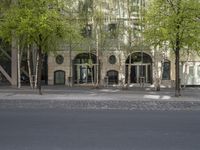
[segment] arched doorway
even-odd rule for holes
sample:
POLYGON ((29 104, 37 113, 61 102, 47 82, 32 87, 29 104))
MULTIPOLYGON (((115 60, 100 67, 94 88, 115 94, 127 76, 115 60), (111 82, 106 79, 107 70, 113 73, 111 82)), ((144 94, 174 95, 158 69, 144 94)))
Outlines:
POLYGON ((152 57, 147 54, 143 52, 135 52, 128 56, 128 58, 126 60, 126 82, 128 81, 129 67, 130 65, 130 83, 139 83, 142 79, 144 83, 152 83, 152 57))
POLYGON ((61 70, 58 70, 54 72, 54 85, 65 85, 65 72, 61 70))
POLYGON ((73 71, 74 77, 73 75, 74 83, 77 84, 81 84, 92 83, 96 83, 97 75, 97 59, 95 55, 91 53, 81 53, 76 56, 73 62, 73 71))
POLYGON ((113 70, 109 70, 107 73, 108 80, 108 84, 118 84, 118 71, 113 70))

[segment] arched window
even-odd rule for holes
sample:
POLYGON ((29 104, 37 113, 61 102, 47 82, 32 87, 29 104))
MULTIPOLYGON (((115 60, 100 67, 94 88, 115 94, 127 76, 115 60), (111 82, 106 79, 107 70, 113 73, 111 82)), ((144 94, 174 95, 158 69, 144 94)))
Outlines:
POLYGON ((75 57, 74 62, 74 64, 96 64, 96 56, 94 54, 90 53, 82 53, 80 54, 79 54, 75 57))
POLYGON ((97 70, 98 64, 95 62, 97 62, 97 58, 94 54, 90 53, 81 53, 76 56, 73 62, 73 71, 74 83, 77 84, 95 83, 97 82, 97 75, 100 73, 98 72, 97 74, 97 70))
POLYGON ((128 63, 132 64, 137 63, 152 63, 152 59, 151 56, 143 52, 134 52, 136 53, 132 53, 131 56, 130 54, 126 60, 126 64, 130 64, 128 63), (130 60, 132 62, 130 63, 130 60))
POLYGON ((54 72, 54 84, 57 85, 65 85, 65 72, 61 70, 58 70, 54 72))
POLYGON ((146 53, 142 52, 135 52, 128 56, 126 60, 126 81, 127 83, 129 79, 129 83, 140 83, 141 81, 141 80, 145 83, 152 83, 152 60, 151 56, 146 53))
POLYGON ((169 60, 165 60, 163 63, 163 67, 162 80, 170 80, 170 72, 171 66, 170 68, 171 64, 169 60))
POLYGON ((110 70, 107 72, 108 80, 108 84, 118 84, 118 72, 114 70, 110 70))

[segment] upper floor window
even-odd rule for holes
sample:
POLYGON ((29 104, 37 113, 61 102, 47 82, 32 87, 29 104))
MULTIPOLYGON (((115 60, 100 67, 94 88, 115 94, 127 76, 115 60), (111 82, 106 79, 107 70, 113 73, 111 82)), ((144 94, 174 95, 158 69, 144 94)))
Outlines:
POLYGON ((116 38, 117 36, 117 24, 116 23, 112 23, 108 25, 108 27, 111 39, 112 38, 116 38))
POLYGON ((83 37, 92 37, 92 24, 88 24, 83 28, 82 33, 83 37))

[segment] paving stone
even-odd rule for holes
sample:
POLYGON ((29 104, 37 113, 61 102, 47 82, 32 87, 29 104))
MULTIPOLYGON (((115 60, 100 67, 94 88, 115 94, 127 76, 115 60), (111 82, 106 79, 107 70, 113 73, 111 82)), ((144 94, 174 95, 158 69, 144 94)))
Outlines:
POLYGON ((43 91, 44 95, 38 95, 37 90, 33 90, 28 87, 24 87, 20 89, 15 88, 11 87, 0 87, 0 108, 25 108, 29 109, 40 108, 44 109, 49 108, 72 109, 111 109, 134 110, 160 110, 165 111, 172 110, 176 111, 183 110, 200 110, 200 88, 188 88, 182 91, 183 96, 178 98, 174 97, 174 89, 163 89, 159 92, 153 91, 147 91, 141 88, 134 88, 127 90, 123 90, 111 88, 103 88, 97 89, 85 87, 84 88, 76 87, 71 88, 67 87, 61 87, 57 88, 53 86, 47 86, 43 91))

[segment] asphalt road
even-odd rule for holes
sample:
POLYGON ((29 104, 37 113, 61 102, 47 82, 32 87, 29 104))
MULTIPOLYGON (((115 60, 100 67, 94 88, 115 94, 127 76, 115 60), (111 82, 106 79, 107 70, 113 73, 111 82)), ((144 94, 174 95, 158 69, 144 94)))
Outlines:
POLYGON ((200 111, 136 111, 104 110, 73 110, 43 109, 39 110, 35 109, 0 109, 0 150, 200 150, 200 111))

